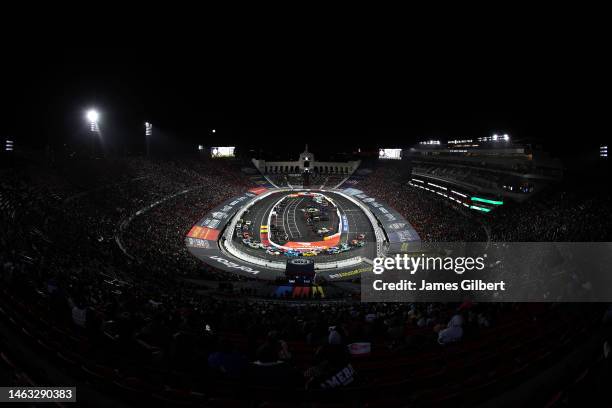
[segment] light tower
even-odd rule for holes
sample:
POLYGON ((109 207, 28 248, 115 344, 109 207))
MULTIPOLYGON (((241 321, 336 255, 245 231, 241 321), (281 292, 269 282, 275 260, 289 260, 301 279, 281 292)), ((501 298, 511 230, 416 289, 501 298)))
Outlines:
POLYGON ((92 135, 91 140, 91 153, 94 157, 96 153, 96 142, 100 137, 100 131, 98 123, 100 116, 96 109, 89 109, 86 113, 85 117, 89 124, 89 130, 92 135))
POLYGON ((150 154, 150 137, 152 136, 153 132, 152 124, 149 122, 145 122, 145 138, 146 148, 146 152, 147 158, 150 154))

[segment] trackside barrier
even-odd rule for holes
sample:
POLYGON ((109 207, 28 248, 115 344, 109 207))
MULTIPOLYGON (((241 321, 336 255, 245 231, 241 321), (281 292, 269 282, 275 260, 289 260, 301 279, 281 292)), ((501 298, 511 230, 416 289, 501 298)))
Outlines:
POLYGON ((349 195, 335 189, 333 192, 344 197, 356 205, 365 213, 369 220, 374 230, 376 241, 377 253, 377 257, 381 257, 384 256, 385 252, 384 248, 385 236, 381 228, 378 224, 378 220, 371 212, 368 207, 359 201, 349 195))
POLYGON ((285 269, 285 263, 277 262, 267 262, 259 258, 247 254, 237 249, 234 245, 232 240, 236 225, 246 210, 247 210, 259 201, 274 193, 285 191, 292 191, 289 189, 274 189, 266 192, 260 195, 255 197, 238 211, 234 216, 231 222, 223 234, 224 242, 221 242, 219 246, 222 250, 226 249, 228 253, 241 260, 257 265, 271 268, 272 269, 285 269))
POLYGON ((266 261, 262 259, 253 256, 240 251, 234 246, 233 241, 225 239, 225 248, 230 254, 239 259, 253 264, 265 267, 272 269, 284 270, 287 265, 283 262, 278 262, 266 261))

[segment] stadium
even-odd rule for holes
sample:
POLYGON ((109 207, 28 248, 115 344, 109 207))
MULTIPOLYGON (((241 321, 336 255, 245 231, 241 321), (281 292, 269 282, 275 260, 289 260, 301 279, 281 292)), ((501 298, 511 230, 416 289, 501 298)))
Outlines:
MULTIPOLYGON (((538 140, 533 129, 511 120, 470 121, 435 118, 435 124, 392 131, 372 126, 367 139, 354 137, 356 130, 312 134, 299 124, 262 131, 221 115, 201 114, 194 137, 182 136, 179 110, 200 100, 181 92, 180 108, 170 106, 178 70, 164 93, 150 100, 118 82, 92 81, 117 101, 128 98, 116 111, 91 98, 73 114, 68 103, 51 106, 73 121, 51 124, 46 145, 21 123, 3 134, 0 173, 0 383, 0 401, 96 407, 352 407, 525 406, 550 407, 609 405, 612 316, 609 266, 612 229, 607 140, 584 142, 584 155, 574 146, 559 153, 556 140, 538 140), (406 255, 456 257, 482 256, 488 275, 446 273, 434 286, 465 289, 418 296, 402 292, 372 294, 371 279, 392 279, 393 271, 374 274, 374 262, 406 255), (494 278, 500 277, 512 291, 504 294, 494 278), (421 136, 429 125, 436 137, 421 136)), ((433 276, 418 272, 419 286, 433 276)), ((47 85, 59 95, 65 88, 47 85)), ((148 89, 133 87, 145 96, 148 89)))

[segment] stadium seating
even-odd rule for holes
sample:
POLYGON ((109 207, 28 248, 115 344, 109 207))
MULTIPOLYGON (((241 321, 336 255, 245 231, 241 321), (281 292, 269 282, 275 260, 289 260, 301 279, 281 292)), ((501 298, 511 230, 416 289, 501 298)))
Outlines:
MULTIPOLYGON (((230 284, 243 279, 199 264, 184 248, 183 237, 194 222, 213 206, 250 186, 236 165, 195 161, 171 162, 134 158, 109 163, 67 162, 51 167, 42 163, 3 176, 0 199, 1 239, 4 248, 12 248, 0 255, 0 323, 14 331, 27 347, 48 357, 68 376, 94 384, 101 392, 116 393, 128 401, 152 404, 230 406, 269 401, 270 406, 306 401, 328 400, 329 408, 360 399, 374 406, 391 406, 409 403, 434 406, 483 401, 513 387, 555 363, 569 351, 582 345, 589 332, 600 326, 601 307, 597 305, 513 304, 482 304, 463 310, 456 304, 362 304, 327 296, 334 290, 324 286, 325 297, 283 301, 281 296, 244 296, 230 284), (287 388, 250 386, 240 375, 236 378, 216 370, 208 358, 216 352, 254 362, 262 345, 271 345, 299 376, 317 364, 315 350, 329 342, 329 326, 336 326, 341 343, 370 342, 371 353, 350 358, 360 381, 335 393, 306 388, 303 382, 287 388), (466 322, 464 337, 458 343, 441 346, 437 341, 437 332, 459 310, 466 322), (181 199, 169 200, 136 218, 123 230, 118 227, 138 210, 183 190, 181 199), (219 282, 219 287, 199 285, 196 281, 219 282)), ((571 220, 594 224, 573 205, 566 208, 561 200, 553 205, 555 215, 563 217, 541 232, 512 222, 514 208, 501 213, 498 219, 484 219, 449 207, 447 203, 410 188, 401 172, 381 166, 369 175, 355 178, 357 187, 385 201, 404 214, 426 241, 485 240, 492 236, 535 240, 551 237, 551 227, 561 239, 567 231, 579 234, 584 230, 571 220)), ((1 367, 22 383, 33 383, 29 362, 14 358, 11 350, 0 341, 1 367)), ((571 202, 604 214, 597 200, 574 197, 571 202)), ((522 219, 532 223, 540 201, 523 207, 522 219)), ((276 283, 256 283, 267 287, 266 293, 282 292, 276 283)))

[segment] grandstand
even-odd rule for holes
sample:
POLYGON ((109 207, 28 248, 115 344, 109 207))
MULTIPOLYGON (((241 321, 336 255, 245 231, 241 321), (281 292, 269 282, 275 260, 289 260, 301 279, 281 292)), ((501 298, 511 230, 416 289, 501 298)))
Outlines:
MULTIPOLYGON (((463 194, 490 198, 499 201, 525 201, 532 195, 559 181, 562 176, 562 168, 559 160, 552 159, 544 152, 534 149, 528 144, 511 140, 507 134, 488 138, 470 139, 431 143, 423 142, 409 149, 407 155, 412 167, 412 176, 420 182, 424 181, 458 191, 463 194)), ((484 208, 487 213, 492 207, 478 205, 476 209, 484 208)))
MULTIPOLYGON (((279 184, 268 172, 263 182, 239 160, 218 161, 185 157, 175 160, 136 157, 95 160, 84 158, 49 159, 31 152, 28 160, 2 172, 0 196, 2 231, 0 318, 1 373, 10 384, 77 384, 81 398, 104 405, 113 401, 120 405, 145 404, 179 406, 238 406, 265 403, 281 406, 305 405, 314 402, 331 407, 349 404, 376 406, 505 404, 518 398, 542 406, 569 392, 585 371, 596 367, 606 326, 601 324, 606 305, 471 303, 368 304, 359 302, 359 274, 337 281, 328 277, 312 285, 294 285, 282 272, 269 276, 241 273, 195 258, 183 241, 197 221, 251 190, 250 200, 279 184)), ((323 192, 331 184, 341 187, 326 196, 346 206, 350 199, 334 195, 359 190, 400 213, 423 241, 549 240, 609 240, 611 229, 604 216, 609 206, 609 199, 563 192, 554 186, 522 203, 505 206, 486 216, 408 184, 417 173, 453 182, 484 186, 476 170, 452 170, 452 166, 415 164, 400 162, 366 165, 346 175, 315 174, 310 183, 323 192)), ((253 228, 260 231, 270 205, 286 194, 313 200, 302 184, 287 182, 286 193, 274 193, 249 210, 253 228)), ((352 216, 349 229, 358 228, 372 244, 378 224, 369 222, 365 203, 339 209, 352 216)), ((238 242, 243 252, 272 261, 278 257, 238 242)), ((302 201, 283 223, 315 203, 302 201)), ((299 231, 305 233, 309 223, 293 218, 299 231)), ((328 262, 335 257, 330 253, 315 262, 328 262)), ((377 251, 372 245, 362 251, 377 251)))

